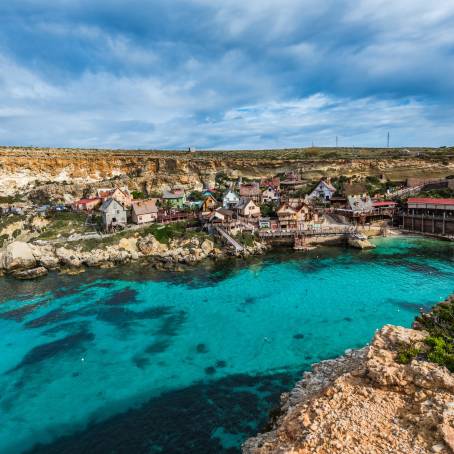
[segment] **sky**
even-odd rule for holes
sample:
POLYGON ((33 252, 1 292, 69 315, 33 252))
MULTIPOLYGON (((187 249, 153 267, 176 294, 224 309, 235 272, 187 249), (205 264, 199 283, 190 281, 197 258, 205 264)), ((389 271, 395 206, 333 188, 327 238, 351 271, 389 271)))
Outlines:
POLYGON ((0 145, 116 148, 183 149, 190 146, 199 149, 250 149, 334 146, 337 138, 339 146, 386 146, 388 130, 391 146, 454 146, 454 0, 242 0, 0 0, 0 145))

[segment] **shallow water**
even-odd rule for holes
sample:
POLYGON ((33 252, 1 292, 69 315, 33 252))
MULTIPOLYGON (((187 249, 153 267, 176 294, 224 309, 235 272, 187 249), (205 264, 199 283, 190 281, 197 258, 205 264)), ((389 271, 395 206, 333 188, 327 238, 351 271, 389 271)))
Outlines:
POLYGON ((205 265, 186 273, 157 273, 138 266, 113 270, 91 270, 80 276, 51 275, 38 281, 22 282, 0 279, 0 390, 0 452, 89 453, 120 452, 238 452, 242 440, 262 429, 269 411, 278 404, 280 393, 287 390, 311 363, 338 355, 346 349, 362 346, 371 339, 376 329, 387 323, 409 326, 420 308, 428 308, 454 291, 454 244, 414 238, 376 239, 377 249, 364 252, 338 248, 325 248, 303 254, 287 251, 242 263, 233 261, 211 266, 205 265))

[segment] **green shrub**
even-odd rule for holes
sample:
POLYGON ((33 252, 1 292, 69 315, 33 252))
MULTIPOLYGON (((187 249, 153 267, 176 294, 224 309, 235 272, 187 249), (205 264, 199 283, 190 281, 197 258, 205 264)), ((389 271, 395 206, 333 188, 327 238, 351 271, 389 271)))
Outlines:
POLYGON ((420 350, 417 348, 413 346, 402 346, 398 351, 397 357, 396 361, 401 364, 408 364, 416 357, 420 354, 420 350))
POLYGON ((416 319, 418 327, 427 331, 429 335, 425 340, 428 349, 423 356, 427 360, 446 367, 449 371, 454 372, 454 298, 451 298, 437 305, 428 314, 423 314, 416 319))

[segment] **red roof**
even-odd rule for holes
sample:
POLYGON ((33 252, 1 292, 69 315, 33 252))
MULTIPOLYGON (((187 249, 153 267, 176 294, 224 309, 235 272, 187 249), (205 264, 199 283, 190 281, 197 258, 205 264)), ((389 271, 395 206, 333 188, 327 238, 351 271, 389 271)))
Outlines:
POLYGON ((101 199, 97 197, 95 198, 85 198, 81 199, 75 203, 79 204, 86 204, 100 200, 101 199))
POLYGON ((389 206, 393 206, 397 205, 397 203, 392 201, 376 201, 378 202, 374 202, 373 205, 375 207, 389 206))
POLYGON ((407 203, 427 204, 440 205, 454 205, 454 198, 408 198, 407 203))

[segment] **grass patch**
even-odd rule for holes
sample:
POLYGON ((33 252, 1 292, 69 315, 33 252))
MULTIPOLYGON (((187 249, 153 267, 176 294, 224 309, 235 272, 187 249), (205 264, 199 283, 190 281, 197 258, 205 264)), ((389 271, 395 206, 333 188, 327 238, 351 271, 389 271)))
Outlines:
POLYGON ((248 232, 241 232, 243 233, 238 233, 235 237, 235 238, 238 242, 244 246, 249 247, 253 246, 255 240, 255 236, 252 234, 248 232))
POLYGON ((61 237, 66 237, 74 233, 82 234, 83 233, 93 232, 94 230, 93 226, 85 226, 87 216, 85 213, 73 212, 68 211, 66 212, 49 212, 46 216, 46 218, 49 222, 49 224, 43 228, 43 232, 39 235, 38 239, 45 240, 55 239, 61 237))

